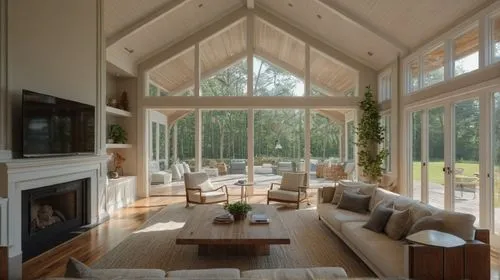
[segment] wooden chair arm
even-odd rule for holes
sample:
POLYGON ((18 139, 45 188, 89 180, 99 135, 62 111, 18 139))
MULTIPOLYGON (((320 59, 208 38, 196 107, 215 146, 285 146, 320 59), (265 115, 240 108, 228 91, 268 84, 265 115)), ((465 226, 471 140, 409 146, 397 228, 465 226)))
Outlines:
POLYGON ((213 190, 218 190, 224 188, 227 195, 228 191, 227 190, 227 185, 223 184, 225 185, 222 185, 219 187, 213 190))

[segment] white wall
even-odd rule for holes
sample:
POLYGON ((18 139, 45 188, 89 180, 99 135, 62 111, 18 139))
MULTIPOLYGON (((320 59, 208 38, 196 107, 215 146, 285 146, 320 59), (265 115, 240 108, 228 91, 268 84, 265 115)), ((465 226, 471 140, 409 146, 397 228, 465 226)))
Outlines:
MULTIPOLYGON (((38 1, 22 0, 8 0, 7 43, 8 50, 7 54, 8 62, 7 68, 8 90, 12 112, 10 125, 13 130, 7 128, 8 138, 10 143, 19 143, 20 132, 15 128, 19 128, 21 92, 23 88, 92 105, 97 105, 98 80, 97 76, 98 58, 98 1, 87 0, 83 1, 51 0, 38 1)), ((13 152, 20 149, 14 144, 13 152)))

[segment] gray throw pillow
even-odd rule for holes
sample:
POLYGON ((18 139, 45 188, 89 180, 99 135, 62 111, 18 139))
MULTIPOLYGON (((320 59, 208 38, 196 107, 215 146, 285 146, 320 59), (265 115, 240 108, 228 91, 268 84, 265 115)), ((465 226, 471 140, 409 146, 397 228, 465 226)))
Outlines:
POLYGON ((335 192, 335 187, 324 187, 322 190, 323 203, 331 203, 335 192))
POLYGON ((432 230, 443 231, 444 225, 444 221, 442 218, 434 216, 425 216, 416 221, 410 229, 407 235, 409 235, 425 230, 432 230))
POLYGON ((349 191, 344 191, 341 198, 339 203, 338 206, 339 209, 343 209, 359 213, 367 213, 368 211, 369 204, 370 200, 370 196, 361 194, 353 193, 349 191))
POLYGON ((83 263, 79 261, 74 258, 70 257, 67 263, 66 267, 66 271, 64 276, 68 278, 82 278, 89 277, 91 274, 91 269, 83 263))
POLYGON ((370 216, 370 218, 367 222, 363 227, 367 229, 378 233, 382 233, 383 232, 388 221, 393 213, 393 210, 389 208, 383 203, 379 203, 373 210, 370 216))
POLYGON ((412 225, 412 221, 410 215, 410 208, 403 211, 393 210, 393 213, 390 217, 385 227, 384 231, 388 236, 390 238, 395 240, 399 240, 406 236, 406 234, 409 230, 412 225))

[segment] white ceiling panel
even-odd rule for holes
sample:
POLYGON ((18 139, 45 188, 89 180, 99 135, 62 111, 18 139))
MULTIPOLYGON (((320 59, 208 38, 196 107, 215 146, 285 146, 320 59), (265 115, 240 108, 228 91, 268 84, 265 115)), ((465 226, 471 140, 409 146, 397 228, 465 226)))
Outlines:
POLYGON ((104 32, 106 37, 107 37, 137 21, 172 0, 104 0, 104 32))
POLYGON ((305 0, 276 0, 270 1, 262 0, 258 0, 258 4, 271 11, 275 14, 284 18, 286 21, 324 41, 341 51, 362 62, 376 69, 380 69, 395 59, 400 51, 398 48, 375 34, 365 29, 353 24, 337 14, 330 11, 322 4, 315 0, 303 1, 305 0), (368 52, 374 54, 370 56, 368 52))
POLYGON ((142 28, 140 32, 136 32, 124 38, 110 47, 113 48, 133 50, 130 55, 135 62, 155 53, 159 50, 180 40, 199 30, 227 14, 242 6, 243 2, 239 0, 189 0, 188 2, 177 8, 174 12, 168 13, 154 22, 142 28))
POLYGON ((411 48, 415 48, 423 44, 458 20, 470 13, 494 1, 490 0, 417 0, 322 0, 330 6, 346 12, 391 35, 411 48))

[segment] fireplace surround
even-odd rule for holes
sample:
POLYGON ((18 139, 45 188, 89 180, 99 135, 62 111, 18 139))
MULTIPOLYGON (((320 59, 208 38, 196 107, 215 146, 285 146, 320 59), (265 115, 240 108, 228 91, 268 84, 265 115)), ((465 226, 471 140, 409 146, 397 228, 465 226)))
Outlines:
POLYGON ((90 178, 84 178, 78 180, 22 191, 22 240, 23 262, 46 251, 79 234, 81 227, 88 224, 90 220, 89 203, 90 200, 89 195, 90 178))

